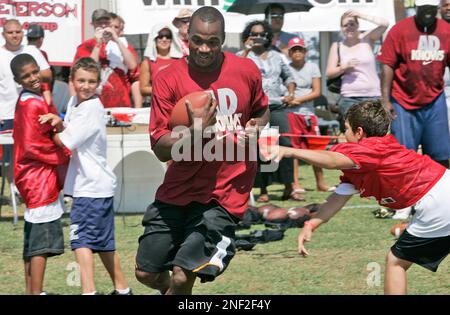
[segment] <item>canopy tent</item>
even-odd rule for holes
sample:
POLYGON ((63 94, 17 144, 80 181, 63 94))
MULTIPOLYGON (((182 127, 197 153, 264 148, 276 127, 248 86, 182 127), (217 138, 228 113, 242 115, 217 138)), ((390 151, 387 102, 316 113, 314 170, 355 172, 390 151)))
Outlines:
MULTIPOLYGON (((136 34, 147 34, 155 23, 171 21, 177 14, 181 8, 190 8, 194 10, 200 7, 199 2, 203 5, 213 5, 224 14, 226 21, 226 31, 230 33, 240 33, 244 28, 246 23, 255 19, 263 19, 265 15, 246 15, 235 13, 231 13, 226 11, 233 2, 233 0, 209 0, 185 1, 190 4, 186 5, 184 1, 176 0, 155 0, 139 1, 115 0, 115 11, 124 18, 126 22, 125 33, 129 35, 136 34)), ((340 18, 343 13, 348 10, 357 10, 363 13, 374 15, 382 16, 389 20, 393 26, 395 22, 394 1, 378 0, 360 0, 357 4, 352 0, 308 0, 314 7, 308 12, 290 13, 285 16, 284 30, 290 32, 300 31, 303 32, 332 32, 340 30, 340 18)), ((367 29, 374 25, 361 20, 361 29, 367 29)))

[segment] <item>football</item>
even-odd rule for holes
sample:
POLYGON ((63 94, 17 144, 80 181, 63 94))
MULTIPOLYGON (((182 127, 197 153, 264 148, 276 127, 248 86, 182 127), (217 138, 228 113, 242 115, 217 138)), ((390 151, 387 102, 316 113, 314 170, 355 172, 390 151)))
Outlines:
POLYGON ((191 103, 191 108, 202 108, 209 104, 212 100, 211 92, 203 91, 197 91, 199 92, 194 92, 187 95, 178 101, 173 109, 169 126, 172 129, 177 126, 184 126, 189 127, 190 123, 186 105, 187 100, 191 103))
POLYGON ((390 233, 397 239, 401 236, 406 229, 407 225, 408 227, 408 222, 401 222, 403 223, 398 223, 393 226, 390 230, 390 233))
POLYGON ((285 221, 288 217, 288 210, 283 208, 277 208, 279 209, 274 209, 268 212, 268 213, 265 219, 268 221, 274 222, 281 221, 285 221))
POLYGON ((291 220, 297 220, 306 216, 308 216, 310 215, 310 211, 308 209, 300 207, 293 207, 288 210, 288 215, 291 220))
POLYGON ((266 218, 269 212, 275 209, 281 208, 277 206, 272 204, 265 204, 267 205, 260 206, 258 209, 259 214, 263 216, 263 218, 266 218))

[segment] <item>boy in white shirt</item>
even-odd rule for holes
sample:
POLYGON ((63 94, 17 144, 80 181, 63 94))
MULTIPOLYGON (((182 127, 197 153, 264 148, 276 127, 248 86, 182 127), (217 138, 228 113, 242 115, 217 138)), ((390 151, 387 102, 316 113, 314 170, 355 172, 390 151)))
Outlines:
MULTIPOLYGON (((100 70, 97 64, 91 57, 79 59, 73 66, 71 72, 71 80, 76 92, 76 96, 72 97, 69 103, 62 133, 54 134, 53 141, 59 146, 68 148, 72 151, 72 155, 64 186, 64 193, 73 197, 73 203, 71 211, 71 247, 80 266, 82 290, 84 295, 97 295, 94 279, 94 253, 99 253, 105 267, 110 275, 115 288, 111 295, 131 295, 131 290, 128 286, 123 274, 118 256, 115 250, 113 197, 116 184, 116 177, 107 164, 106 152, 107 148, 106 128, 104 118, 104 108, 100 100, 95 94, 100 81, 100 70)), ((57 115, 49 114, 40 117, 41 124, 50 123, 56 127, 62 127, 62 121, 57 115)))

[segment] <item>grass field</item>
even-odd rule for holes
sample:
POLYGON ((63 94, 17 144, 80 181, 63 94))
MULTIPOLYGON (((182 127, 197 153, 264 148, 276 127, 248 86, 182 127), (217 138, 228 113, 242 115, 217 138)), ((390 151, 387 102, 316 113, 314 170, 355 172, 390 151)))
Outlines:
MULTIPOLYGON (((383 293, 383 278, 385 254, 395 239, 389 234, 389 229, 396 221, 389 219, 376 219, 371 212, 375 206, 374 202, 354 197, 348 205, 353 208, 343 210, 327 224, 321 227, 313 236, 312 242, 308 244, 311 256, 305 259, 296 254, 296 239, 299 230, 293 229, 287 231, 282 241, 257 246, 250 252, 239 251, 226 272, 213 283, 205 284, 196 283, 193 294, 222 295, 307 295, 350 294, 377 295, 383 293), (369 286, 367 282, 368 277, 373 286, 369 286)), ((11 207, 3 206, 0 224, 0 295, 19 295, 24 293, 24 283, 22 255, 23 231, 23 219, 16 227, 12 223, 11 207)), ((116 217, 116 242, 126 276, 135 294, 153 294, 154 292, 140 284, 134 279, 134 259, 138 245, 137 240, 143 230, 140 224, 143 215, 116 217)), ((78 295, 81 289, 76 286, 77 280, 73 255, 69 247, 69 228, 65 226, 66 253, 59 257, 49 259, 46 275, 45 288, 49 292, 68 295, 78 295)), ((417 266, 413 266, 408 273, 409 294, 450 294, 450 259, 447 258, 441 265, 439 271, 435 274, 417 266)), ((98 258, 96 258, 96 276, 97 290, 106 293, 112 291, 112 285, 98 258)), ((313 189, 315 185, 311 167, 300 166, 301 184, 306 188, 313 189)), ((282 202, 278 200, 282 192, 282 187, 273 185, 270 191, 273 203, 288 207, 298 205, 292 202, 282 202)), ((311 191, 307 193, 307 201, 301 205, 323 201, 328 194, 311 191)), ((329 184, 337 184, 339 172, 324 171, 329 184)), ((263 226, 255 226, 254 229, 263 229, 263 226)), ((69 223, 68 218, 63 218, 64 222, 69 223)))

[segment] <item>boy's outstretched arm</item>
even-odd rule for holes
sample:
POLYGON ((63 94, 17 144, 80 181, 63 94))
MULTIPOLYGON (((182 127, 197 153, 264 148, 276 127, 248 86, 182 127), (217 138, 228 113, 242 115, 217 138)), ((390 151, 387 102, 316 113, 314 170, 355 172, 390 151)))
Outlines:
POLYGON ((330 195, 326 202, 321 205, 315 217, 308 221, 306 221, 304 226, 298 237, 298 253, 306 258, 309 254, 304 245, 305 242, 310 242, 311 240, 312 232, 316 229, 321 225, 327 222, 338 212, 343 208, 347 201, 351 199, 352 195, 341 195, 334 193, 330 195))
POLYGON ((353 169, 356 165, 351 159, 342 154, 335 152, 316 150, 311 150, 297 149, 286 147, 279 146, 279 147, 274 146, 269 149, 272 151, 272 159, 278 162, 284 157, 289 158, 293 158, 300 159, 310 164, 321 168, 330 169, 353 169))

